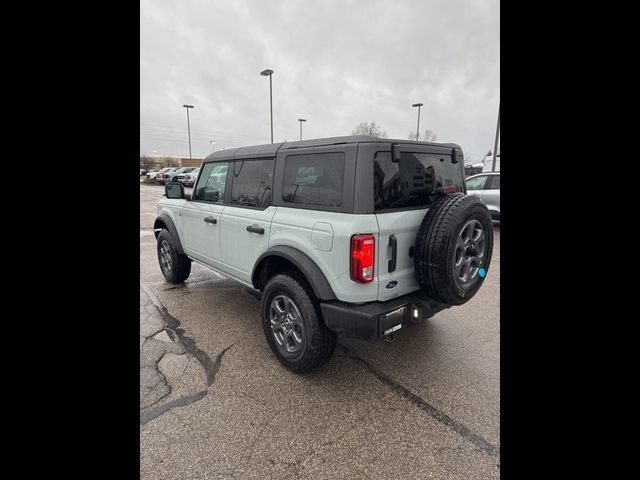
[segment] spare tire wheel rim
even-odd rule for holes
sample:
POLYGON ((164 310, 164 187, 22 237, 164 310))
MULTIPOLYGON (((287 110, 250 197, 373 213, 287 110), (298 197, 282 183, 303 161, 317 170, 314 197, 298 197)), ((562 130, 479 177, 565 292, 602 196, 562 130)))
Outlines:
POLYGON ((463 226, 457 238, 454 259, 454 277, 459 286, 464 289, 470 289, 476 286, 482 279, 486 268, 484 263, 486 245, 484 229, 481 223, 477 219, 473 219, 466 222, 463 226))
POLYGON ((293 354, 297 353, 302 349, 304 342, 304 325, 302 316, 297 306, 292 299, 285 295, 276 295, 271 302, 269 310, 270 326, 274 340, 275 340, 279 350, 284 354, 293 354))

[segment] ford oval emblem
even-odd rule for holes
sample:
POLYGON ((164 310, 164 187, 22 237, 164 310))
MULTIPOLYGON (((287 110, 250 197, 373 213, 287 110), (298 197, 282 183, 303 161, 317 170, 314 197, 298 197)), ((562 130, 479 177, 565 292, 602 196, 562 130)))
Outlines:
POLYGON ((389 282, 386 286, 387 289, 390 289, 395 287, 398 283, 398 282, 394 280, 394 281, 389 282))

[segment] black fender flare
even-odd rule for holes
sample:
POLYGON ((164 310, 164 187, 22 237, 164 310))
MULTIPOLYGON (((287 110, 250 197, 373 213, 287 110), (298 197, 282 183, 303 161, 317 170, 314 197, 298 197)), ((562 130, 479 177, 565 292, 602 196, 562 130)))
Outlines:
POLYGON ((182 255, 185 255, 177 230, 172 220, 167 214, 162 214, 155 218, 154 225, 154 234, 157 240, 161 228, 159 223, 164 223, 165 227, 169 232, 172 238, 175 247, 178 253, 182 255))
POLYGON ((259 279, 258 275, 263 265, 264 261, 271 257, 280 257, 285 259, 292 263, 300 270, 307 280, 312 288, 317 298, 321 300, 335 300, 337 299, 330 285, 322 271, 311 258, 296 248, 289 246, 275 246, 263 253, 256 261, 251 276, 253 286, 257 288, 259 279))

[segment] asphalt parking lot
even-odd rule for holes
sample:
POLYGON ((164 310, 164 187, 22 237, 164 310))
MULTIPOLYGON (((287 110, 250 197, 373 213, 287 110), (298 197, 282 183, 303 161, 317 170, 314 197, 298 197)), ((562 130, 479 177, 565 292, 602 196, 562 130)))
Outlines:
POLYGON ((423 479, 487 479, 500 477, 500 307, 500 230, 496 227, 492 265, 481 291, 465 305, 445 310, 423 323, 398 331, 394 343, 370 343, 341 338, 333 358, 319 371, 299 376, 283 368, 272 354, 264 338, 259 315, 260 295, 195 263, 188 281, 177 286, 165 282, 158 265, 153 227, 157 202, 165 191, 161 186, 140 184, 140 441, 141 479, 237 478, 320 479, 328 478, 423 479))

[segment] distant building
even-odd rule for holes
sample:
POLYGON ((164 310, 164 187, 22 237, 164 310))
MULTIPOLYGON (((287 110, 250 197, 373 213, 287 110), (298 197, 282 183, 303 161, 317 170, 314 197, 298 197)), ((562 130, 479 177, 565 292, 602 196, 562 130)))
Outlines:
POLYGON ((200 167, 203 160, 202 158, 179 158, 180 167, 200 167))
POLYGON ((156 168, 160 166, 162 161, 167 158, 171 159, 175 161, 179 167, 200 167, 203 160, 202 158, 192 158, 176 157, 169 155, 163 155, 157 152, 150 153, 141 154, 141 158, 143 156, 154 158, 157 159, 158 163, 156 166, 156 168))

